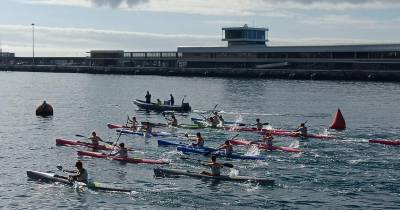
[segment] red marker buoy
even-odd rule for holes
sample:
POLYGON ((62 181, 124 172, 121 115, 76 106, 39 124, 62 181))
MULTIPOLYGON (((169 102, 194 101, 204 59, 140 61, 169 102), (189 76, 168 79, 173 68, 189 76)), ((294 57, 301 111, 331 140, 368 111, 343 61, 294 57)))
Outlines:
POLYGON ((45 103, 47 102, 45 101, 38 107, 37 107, 36 111, 36 115, 39 116, 47 117, 48 116, 52 116, 53 114, 53 107, 49 104, 45 103))
POLYGON ((337 111, 334 119, 330 126, 331 129, 342 130, 346 129, 346 124, 343 116, 339 107, 337 111))

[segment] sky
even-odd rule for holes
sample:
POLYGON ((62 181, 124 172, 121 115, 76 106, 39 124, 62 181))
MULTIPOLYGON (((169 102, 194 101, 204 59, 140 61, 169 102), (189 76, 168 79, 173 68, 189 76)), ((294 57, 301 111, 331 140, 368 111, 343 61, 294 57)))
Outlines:
POLYGON ((17 56, 32 56, 32 23, 34 23, 35 51, 35 56, 87 56, 90 50, 158 51, 176 51, 178 46, 227 46, 222 40, 221 27, 241 26, 245 25, 269 28, 269 45, 273 46, 286 45, 321 45, 344 44, 400 43, 400 0, 0 0, 0 39, 2 51, 15 52, 17 56))

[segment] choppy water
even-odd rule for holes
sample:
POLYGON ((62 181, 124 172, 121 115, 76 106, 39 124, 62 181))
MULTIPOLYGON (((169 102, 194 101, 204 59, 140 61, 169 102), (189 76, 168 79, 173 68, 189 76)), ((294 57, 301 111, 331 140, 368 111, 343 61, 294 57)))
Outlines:
MULTIPOLYGON (((3 146, 0 155, 0 208, 32 209, 69 208, 217 208, 237 209, 242 208, 308 209, 323 208, 398 209, 400 205, 400 147, 393 147, 369 144, 366 140, 376 138, 400 139, 400 116, 399 112, 400 86, 395 83, 265 80, 196 78, 147 76, 126 76, 74 74, 27 73, 0 72, 0 141, 3 146), (116 162, 101 159, 81 158, 93 179, 134 189, 135 193, 127 194, 96 192, 88 190, 80 191, 61 184, 48 184, 26 179, 26 170, 50 171, 57 172, 56 165, 61 163, 65 168, 72 167, 77 158, 75 148, 55 147, 55 138, 76 139, 75 134, 87 135, 93 130, 106 139, 115 140, 118 136, 106 127, 108 122, 125 123, 127 114, 136 116, 142 121, 165 122, 163 117, 153 113, 147 114, 136 110, 131 100, 144 97, 146 90, 150 90, 154 98, 167 99, 170 92, 174 93, 177 102, 185 95, 195 110, 210 110, 216 104, 225 114, 225 118, 230 120, 241 119, 247 123, 258 117, 276 127, 289 129, 306 120, 310 131, 314 133, 325 133, 337 108, 341 107, 349 128, 341 133, 332 132, 339 139, 326 141, 313 139, 299 141, 299 148, 306 150, 302 155, 279 152, 260 152, 269 158, 265 161, 230 161, 241 174, 276 179, 276 186, 260 186, 244 183, 214 182, 184 177, 177 179, 154 179, 151 165, 122 165, 116 162), (39 118, 34 115, 35 108, 45 99, 55 108, 55 115, 51 118, 39 118)), ((146 140, 136 136, 122 136, 120 141, 138 149, 130 154, 138 157, 163 158, 171 161, 170 168, 187 168, 200 171, 205 169, 196 162, 179 159, 180 155, 171 148, 160 148, 154 139, 146 140)), ((234 134, 222 131, 202 130, 210 146, 216 146, 234 134)), ((294 138, 278 137, 275 144, 287 146, 298 142, 294 138)), ((177 116, 180 122, 190 123, 190 116, 199 117, 196 113, 177 116)), ((242 133, 241 138, 258 139, 256 134, 242 133)))

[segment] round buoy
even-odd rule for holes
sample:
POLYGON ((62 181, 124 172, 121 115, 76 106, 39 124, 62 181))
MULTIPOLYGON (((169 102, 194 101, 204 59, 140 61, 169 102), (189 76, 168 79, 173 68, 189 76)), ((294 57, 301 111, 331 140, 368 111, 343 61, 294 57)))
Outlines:
POLYGON ((53 107, 49 104, 46 103, 46 101, 42 101, 44 102, 38 107, 37 107, 36 111, 36 115, 39 116, 44 116, 42 117, 51 116, 53 115, 53 107))
POLYGON ((331 129, 342 130, 346 129, 346 124, 343 116, 340 109, 339 107, 336 113, 335 117, 331 125, 330 126, 331 129))

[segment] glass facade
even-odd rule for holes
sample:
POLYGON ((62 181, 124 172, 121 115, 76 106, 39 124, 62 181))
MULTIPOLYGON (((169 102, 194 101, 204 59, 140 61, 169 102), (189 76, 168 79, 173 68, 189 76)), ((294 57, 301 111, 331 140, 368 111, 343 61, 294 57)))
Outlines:
POLYGON ((265 32, 264 30, 238 29, 226 29, 225 32, 225 39, 248 39, 265 40, 265 32))

